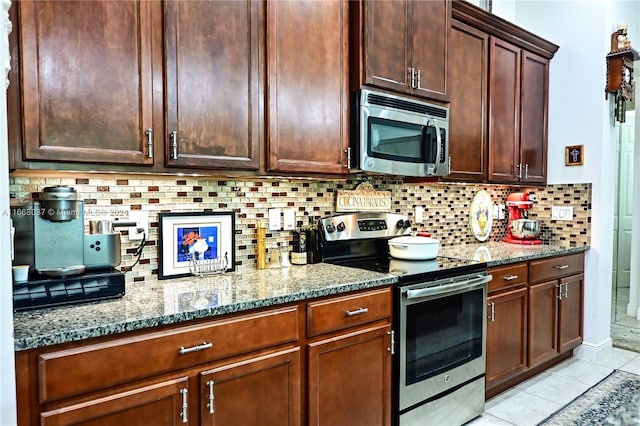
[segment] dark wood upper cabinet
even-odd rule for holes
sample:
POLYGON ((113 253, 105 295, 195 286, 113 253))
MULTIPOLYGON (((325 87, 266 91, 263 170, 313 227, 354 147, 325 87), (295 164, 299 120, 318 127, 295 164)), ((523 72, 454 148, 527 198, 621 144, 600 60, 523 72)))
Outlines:
POLYGON ((450 150, 452 158, 452 175, 447 179, 471 181, 486 181, 498 183, 546 183, 547 163, 548 88, 549 62, 557 50, 558 46, 477 7, 466 1, 454 1, 452 5, 453 22, 449 61, 449 74, 451 102, 450 135, 450 150), (479 37, 489 37, 487 87, 483 90, 479 81, 483 68, 477 57, 477 51, 469 47, 479 37), (478 100, 477 93, 483 93, 488 101, 488 105, 478 100), (488 147, 485 164, 481 160, 485 143, 488 147), (462 65, 475 70, 476 80, 471 71, 462 70, 462 65), (487 132, 486 139, 482 139, 486 127, 487 132), (475 144, 470 144, 469 140, 476 140, 475 144))
POLYGON ((448 101, 447 86, 447 60, 451 13, 451 0, 422 1, 406 0, 385 0, 353 2, 354 12, 352 20, 353 44, 360 52, 354 56, 352 75, 354 89, 362 85, 369 85, 440 101, 448 101))
POLYGON ((451 173, 444 179, 449 180, 459 180, 469 182, 482 182, 487 180, 487 161, 488 149, 486 116, 487 112, 488 57, 489 43, 489 35, 457 21, 453 21, 449 49, 449 79, 451 83, 447 89, 451 99, 450 108, 449 135, 449 152, 451 159, 451 173))
POLYGON ((504 182, 515 182, 519 180, 518 173, 520 160, 519 151, 520 55, 521 49, 511 44, 492 37, 490 41, 489 120, 489 180, 504 182))
POLYGON ((349 142, 348 41, 348 0, 329 0, 304 2, 294 1, 279 1, 267 2, 267 21, 268 121, 267 142, 269 171, 339 174, 347 173, 347 150, 349 142))
POLYGON ((149 2, 127 1, 110 2, 60 1, 22 1, 17 4, 20 51, 22 130, 22 148, 24 160, 62 161, 145 165, 153 164, 150 147, 147 143, 147 130, 153 129, 152 108, 151 39, 152 26, 149 2))
POLYGON ((229 1, 165 1, 166 119, 166 134, 157 140, 165 143, 166 166, 208 168, 259 169, 259 149, 263 134, 263 83, 264 73, 260 64, 263 21, 263 3, 251 0, 229 1))

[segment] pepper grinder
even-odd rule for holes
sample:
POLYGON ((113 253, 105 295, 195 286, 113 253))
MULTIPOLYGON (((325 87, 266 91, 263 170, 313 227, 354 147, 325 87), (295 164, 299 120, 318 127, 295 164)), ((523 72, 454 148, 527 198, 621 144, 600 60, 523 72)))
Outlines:
POLYGON ((266 227, 264 223, 260 222, 257 226, 256 230, 257 236, 257 254, 256 252, 257 269, 266 269, 266 227))
POLYGON ((280 262, 280 251, 279 244, 277 243, 273 243, 273 245, 270 251, 271 251, 270 259, 269 263, 268 268, 279 268, 281 267, 280 262))

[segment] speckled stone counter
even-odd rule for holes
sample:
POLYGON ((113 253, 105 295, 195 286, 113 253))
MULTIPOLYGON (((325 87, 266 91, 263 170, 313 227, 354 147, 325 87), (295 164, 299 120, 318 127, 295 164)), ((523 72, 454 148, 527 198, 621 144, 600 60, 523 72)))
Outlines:
MULTIPOLYGON (((238 312, 391 284, 397 282, 397 276, 326 264, 317 264, 270 270, 250 270, 206 277, 194 277, 166 280, 151 280, 139 283, 127 282, 126 295, 120 299, 22 312, 14 314, 15 350, 23 350, 152 327, 162 325, 238 312)), ((576 253, 587 250, 588 246, 573 248, 546 245, 524 246, 493 242, 491 243, 440 247, 439 255, 443 256, 476 260, 494 266, 553 256, 576 253)))
POLYGON ((126 283, 126 295, 119 299, 21 312, 14 314, 15 350, 23 350, 152 327, 167 324, 266 307, 318 297, 392 284, 398 279, 391 275, 320 263, 313 265, 298 266, 282 269, 252 270, 228 273, 221 275, 164 280, 152 280, 139 283, 126 283))
POLYGON ((486 262, 489 267, 538 259, 548 257, 572 254, 586 251, 590 247, 585 245, 578 247, 568 247, 553 245, 522 245, 499 242, 488 242, 486 243, 440 247, 439 255, 443 256, 476 260, 482 262, 486 262))

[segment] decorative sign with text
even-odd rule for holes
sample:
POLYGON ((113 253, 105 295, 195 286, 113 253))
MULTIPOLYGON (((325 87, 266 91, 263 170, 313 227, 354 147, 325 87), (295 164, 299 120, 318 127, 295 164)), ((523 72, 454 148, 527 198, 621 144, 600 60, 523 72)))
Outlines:
POLYGON ((336 201, 336 212, 376 211, 383 212, 389 212, 391 209, 391 191, 376 191, 371 184, 367 182, 362 182, 353 190, 338 190, 336 201))

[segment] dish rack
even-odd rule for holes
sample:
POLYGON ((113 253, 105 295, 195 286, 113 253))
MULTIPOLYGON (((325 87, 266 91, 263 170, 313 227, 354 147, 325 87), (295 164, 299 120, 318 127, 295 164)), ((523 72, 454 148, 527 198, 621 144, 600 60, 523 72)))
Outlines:
POLYGON ((189 270, 193 275, 200 276, 224 273, 227 270, 229 262, 228 259, 228 254, 226 251, 222 258, 210 259, 197 259, 195 255, 191 255, 189 262, 189 270))

